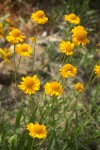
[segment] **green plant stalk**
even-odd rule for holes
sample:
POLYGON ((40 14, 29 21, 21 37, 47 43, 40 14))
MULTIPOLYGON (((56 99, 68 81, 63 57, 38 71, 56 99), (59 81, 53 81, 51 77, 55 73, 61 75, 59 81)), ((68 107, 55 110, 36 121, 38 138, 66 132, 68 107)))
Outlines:
POLYGON ((32 99, 32 95, 33 94, 29 95, 29 102, 31 110, 30 108, 30 114, 33 114, 33 103, 32 99))
MULTIPOLYGON (((56 147, 57 150, 59 150, 59 147, 56 134, 56 126, 55 122, 56 124, 55 119, 55 114, 54 112, 52 117, 53 121, 53 128, 54 136, 56 147)), ((55 103, 57 103, 57 99, 56 101, 57 97, 55 96, 53 96, 52 106, 50 107, 52 107, 51 112, 54 111, 54 107, 55 109, 54 105, 55 107, 55 103)))
POLYGON ((46 108, 42 114, 41 115, 40 123, 42 123, 42 121, 46 116, 47 112, 51 109, 50 104, 53 104, 54 99, 52 98, 48 103, 46 108))
MULTIPOLYGON (((11 86, 13 82, 15 77, 15 71, 13 75, 12 80, 8 90, 8 95, 9 95, 11 89, 11 86)), ((17 70, 18 70, 21 61, 21 57, 20 57, 17 67, 16 67, 16 74, 17 74, 17 70)), ((15 65, 14 66, 16 66, 16 63, 15 63, 15 58, 14 58, 14 63, 15 65)), ((15 55, 15 54, 14 54, 15 55)), ((14 57, 15 57, 15 56, 14 57)), ((17 86, 17 85, 16 86, 17 86)))
POLYGON ((21 60, 22 57, 20 55, 19 61, 17 67, 17 72, 18 70, 21 60))
POLYGON ((15 82, 17 85, 16 75, 17 77, 17 71, 16 67, 15 54, 15 47, 16 45, 14 43, 14 76, 15 82))
POLYGON ((33 139, 30 150, 33 150, 34 145, 35 141, 35 139, 33 139))
MULTIPOLYGON (((92 80, 91 81, 94 71, 92 69, 92 72, 90 76, 89 80, 85 87, 83 91, 79 96, 78 99, 80 99, 83 95, 84 93, 87 89, 92 83, 93 82, 95 82, 93 81, 97 78, 96 77, 92 80)), ((98 64, 100 61, 97 62, 97 63, 98 64)))
MULTIPOLYGON (((36 28, 36 39, 34 43, 33 52, 33 56, 32 69, 32 75, 34 72, 34 68, 35 56, 36 46, 37 34, 37 29, 39 28, 36 28)), ((32 43, 32 45, 33 45, 33 44, 32 43)))

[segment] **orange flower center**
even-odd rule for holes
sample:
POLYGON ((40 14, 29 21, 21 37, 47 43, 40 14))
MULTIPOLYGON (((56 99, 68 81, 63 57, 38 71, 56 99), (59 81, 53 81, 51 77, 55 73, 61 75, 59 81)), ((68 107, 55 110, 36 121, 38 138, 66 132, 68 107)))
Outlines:
POLYGON ((54 92, 59 91, 59 87, 60 89, 59 85, 60 84, 58 84, 54 82, 54 83, 51 84, 51 87, 52 91, 56 91, 54 92))
POLYGON ((19 37, 20 35, 20 31, 16 30, 12 31, 12 36, 15 37, 19 37))
POLYGON ((84 30, 81 30, 75 34, 75 37, 78 38, 76 39, 80 41, 85 39, 87 34, 88 33, 84 30))
POLYGON ((73 68, 74 67, 69 66, 65 68, 65 72, 69 72, 68 73, 72 72, 73 68))
POLYGON ((73 14, 70 16, 72 20, 75 20, 76 19, 76 15, 73 14))
POLYGON ((31 78, 30 80, 26 80, 25 83, 26 89, 32 89, 32 88, 34 85, 35 84, 33 80, 31 78))
POLYGON ((56 85, 55 84, 52 88, 53 91, 58 91, 59 87, 56 85))
POLYGON ((23 45, 21 49, 22 52, 27 52, 27 46, 23 45))
POLYGON ((72 48, 70 44, 66 43, 65 46, 66 51, 70 52, 71 50, 72 52, 72 48))
POLYGON ((43 132, 43 128, 41 127, 35 127, 34 131, 35 131, 36 134, 42 134, 43 132))
POLYGON ((43 12, 42 12, 38 14, 38 18, 41 19, 43 19, 45 17, 43 12))

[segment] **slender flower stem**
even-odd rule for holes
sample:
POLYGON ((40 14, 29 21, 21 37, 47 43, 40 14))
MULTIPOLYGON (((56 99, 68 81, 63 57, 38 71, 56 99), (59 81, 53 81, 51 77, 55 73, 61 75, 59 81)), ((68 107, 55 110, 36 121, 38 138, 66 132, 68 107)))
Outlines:
POLYGON ((17 72, 21 61, 21 57, 20 55, 19 61, 17 67, 17 72))
POLYGON ((35 139, 34 138, 31 145, 31 149, 29 150, 33 150, 33 146, 34 146, 35 139))
MULTIPOLYGON (((10 94, 11 86, 13 82, 15 77, 15 72, 14 75, 13 74, 12 80, 10 86, 8 90, 10 94)), ((17 67, 16 67, 16 73, 17 73, 21 61, 21 57, 20 57, 17 67)), ((15 62, 15 58, 14 58, 14 62, 15 62)), ((16 63, 15 63, 15 66, 16 66, 16 63)), ((15 54, 14 54, 15 55, 15 54)), ((15 57, 15 56, 14 56, 15 57)))
MULTIPOLYGON (((36 39, 34 43, 33 52, 33 57, 32 70, 32 75, 34 71, 34 68, 35 56, 36 45, 37 35, 37 27, 36 29, 36 39)), ((32 43, 32 45, 33 45, 33 44, 32 43)))
POLYGON ((33 113, 33 104, 32 95, 33 94, 29 95, 30 105, 31 110, 30 108, 30 110, 31 112, 29 113, 33 113))
POLYGON ((16 77, 17 71, 16 67, 15 54, 15 43, 14 46, 14 78, 16 83, 16 77))

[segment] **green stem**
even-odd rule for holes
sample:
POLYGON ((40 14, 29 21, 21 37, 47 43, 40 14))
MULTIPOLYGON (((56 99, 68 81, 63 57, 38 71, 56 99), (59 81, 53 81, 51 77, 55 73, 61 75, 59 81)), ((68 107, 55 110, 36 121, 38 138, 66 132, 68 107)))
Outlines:
POLYGON ((30 111, 32 112, 29 113, 33 114, 33 104, 32 97, 32 93, 29 97, 30 103, 30 109, 31 107, 30 111))
POLYGON ((20 55, 19 61, 17 67, 17 72, 21 61, 21 57, 20 55))
POLYGON ((33 150, 33 146, 34 146, 35 139, 34 138, 31 145, 31 149, 29 150, 33 150))
POLYGON ((15 43, 14 45, 14 74, 15 84, 16 82, 17 71, 16 67, 15 54, 15 43))
MULTIPOLYGON (((12 80, 9 88, 8 91, 10 94, 11 86, 13 82, 15 77, 15 72, 14 75, 13 74, 12 80)), ((21 61, 21 57, 20 57, 17 67, 16 67, 16 73, 18 69, 21 61)), ((15 65, 14 66, 16 66, 16 63, 15 63, 15 58, 14 58, 14 63, 15 65)), ((15 52, 14 55, 15 55, 15 52)), ((15 57, 15 56, 14 57, 15 57)))
MULTIPOLYGON (((34 72, 34 68, 35 56, 36 45, 37 35, 37 27, 36 30, 36 39, 34 43, 33 52, 33 56, 32 69, 32 75, 34 72)), ((32 45, 33 45, 33 44, 32 43, 32 45)))

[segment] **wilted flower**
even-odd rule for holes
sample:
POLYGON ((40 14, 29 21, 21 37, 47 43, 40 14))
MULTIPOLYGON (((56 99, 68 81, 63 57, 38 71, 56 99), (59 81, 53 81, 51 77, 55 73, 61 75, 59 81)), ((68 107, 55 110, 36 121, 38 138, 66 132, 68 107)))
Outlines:
POLYGON ((83 84, 79 82, 77 83, 76 83, 74 87, 75 87, 75 88, 78 92, 82 92, 84 88, 83 84))
POLYGON ((29 123, 27 126, 27 130, 29 130, 29 134, 32 138, 36 138, 43 139, 41 138, 45 139, 47 137, 47 133, 46 126, 42 125, 37 124, 39 123, 32 124, 34 123, 29 123))
POLYGON ((100 65, 95 65, 94 70, 95 74, 100 78, 100 65))
POLYGON ((60 96, 62 94, 63 90, 61 85, 59 84, 61 83, 55 82, 50 82, 52 83, 48 82, 47 82, 44 87, 45 89, 45 93, 51 95, 49 96, 54 96, 52 95, 56 96, 60 96))
POLYGON ((61 52, 66 54, 67 55, 72 55, 73 54, 74 44, 68 41, 62 41, 59 45, 61 52))
POLYGON ((38 24, 45 24, 48 20, 48 19, 45 15, 44 11, 40 10, 36 11, 38 12, 32 13, 31 19, 32 17, 32 20, 38 24))
POLYGON ((80 23, 80 19, 77 15, 73 14, 68 14, 70 15, 65 15, 65 20, 73 24, 79 24, 80 23))
POLYGON ((15 48, 15 52, 21 56, 30 56, 31 53, 32 55, 32 49, 28 44, 24 43, 22 44, 17 44, 15 48))
POLYGON ((78 27, 74 27, 74 30, 73 28, 71 32, 73 33, 72 38, 72 40, 75 45, 79 45, 82 44, 82 46, 87 45, 85 44, 89 43, 89 41, 87 37, 87 32, 84 28, 83 26, 76 26, 78 27))
POLYGON ((38 75, 34 75, 33 77, 28 76, 26 77, 22 77, 22 80, 24 81, 20 82, 20 84, 18 86, 20 89, 24 91, 24 93, 29 94, 33 94, 40 89, 40 81, 38 77, 36 76, 38 75))
POLYGON ((70 76, 70 77, 74 77, 75 76, 77 72, 77 68, 73 66, 70 64, 66 64, 59 70, 62 77, 67 78, 70 76))
POLYGON ((25 36, 21 35, 20 30, 16 29, 12 29, 11 32, 9 32, 7 37, 6 38, 7 41, 13 44, 17 44, 17 43, 25 41, 24 40, 25 36))

